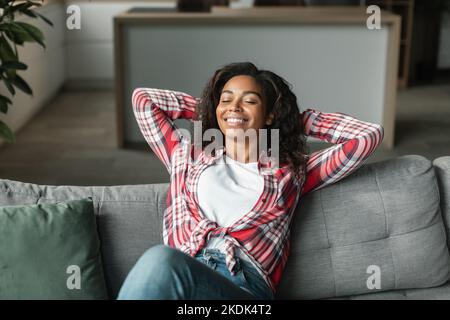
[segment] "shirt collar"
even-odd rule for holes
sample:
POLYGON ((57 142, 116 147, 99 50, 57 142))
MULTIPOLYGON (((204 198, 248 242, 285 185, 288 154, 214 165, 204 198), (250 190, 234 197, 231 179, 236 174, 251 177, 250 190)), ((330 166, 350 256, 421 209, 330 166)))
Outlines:
MULTIPOLYGON (((274 174, 279 168, 279 163, 277 158, 271 156, 271 149, 269 149, 267 153, 264 149, 261 151, 258 158, 258 172, 262 175, 274 174)), ((224 145, 215 149, 215 156, 209 155, 204 154, 206 164, 212 164, 217 162, 226 152, 224 145)))

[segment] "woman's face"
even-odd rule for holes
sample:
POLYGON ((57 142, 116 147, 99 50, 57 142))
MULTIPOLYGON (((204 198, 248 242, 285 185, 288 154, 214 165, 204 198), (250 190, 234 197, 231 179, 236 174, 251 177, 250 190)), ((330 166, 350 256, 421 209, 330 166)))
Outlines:
POLYGON ((222 90, 219 103, 216 109, 216 117, 221 131, 225 135, 234 131, 234 129, 241 129, 245 131, 252 129, 256 130, 257 135, 259 130, 270 124, 272 120, 271 116, 266 116, 266 107, 265 98, 263 94, 261 86, 257 83, 253 77, 245 75, 240 75, 232 78, 225 84, 222 90))

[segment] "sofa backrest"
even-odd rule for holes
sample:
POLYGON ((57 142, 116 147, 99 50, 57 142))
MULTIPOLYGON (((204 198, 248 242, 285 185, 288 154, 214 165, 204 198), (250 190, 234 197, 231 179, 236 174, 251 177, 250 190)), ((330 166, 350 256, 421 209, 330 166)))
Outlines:
POLYGON ((435 172, 430 161, 420 156, 405 156, 363 166, 347 178, 329 187, 321 189, 306 196, 297 208, 292 229, 292 250, 278 290, 277 298, 327 298, 398 289, 434 287, 444 283, 450 278, 450 259, 439 201, 439 192, 435 172))
MULTIPOLYGON (((342 181, 306 196, 300 202, 293 221, 291 253, 276 298, 323 298, 394 289, 438 286, 447 281, 450 275, 450 260, 440 208, 438 187, 431 161, 419 156, 407 156, 378 163, 364 165, 350 176, 342 181), (381 274, 381 289, 368 290, 367 279, 372 275, 367 273, 369 266, 379 267, 381 274)), ((126 276, 140 256, 151 246, 162 243, 162 220, 165 207, 168 184, 158 184, 98 187, 68 186, 47 186, 0 179, 0 205, 30 204, 93 197, 102 247, 103 266, 110 297, 115 298, 126 276)), ((441 204, 447 220, 450 215, 449 201, 450 197, 450 156, 443 160, 437 159, 439 182, 444 191, 441 204)))

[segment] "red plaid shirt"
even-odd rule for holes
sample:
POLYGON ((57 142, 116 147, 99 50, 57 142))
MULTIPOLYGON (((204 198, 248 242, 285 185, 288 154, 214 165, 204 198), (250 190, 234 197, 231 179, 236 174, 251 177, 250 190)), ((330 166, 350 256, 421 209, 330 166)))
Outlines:
POLYGON ((336 145, 309 155, 305 174, 296 175, 286 166, 281 166, 275 170, 269 170, 266 159, 258 161, 260 172, 264 177, 264 189, 257 202, 251 210, 231 226, 223 227, 205 217, 199 208, 197 189, 200 174, 224 153, 220 148, 214 157, 208 156, 203 152, 196 154, 193 145, 189 139, 183 136, 173 123, 174 119, 194 119, 195 107, 199 100, 185 93, 160 89, 140 88, 133 91, 132 102, 134 113, 143 136, 170 173, 170 183, 167 199, 167 207, 164 214, 163 233, 164 244, 178 249, 194 257, 199 250, 205 246, 211 237, 224 237, 227 249, 226 262, 228 269, 234 275, 235 257, 234 248, 238 248, 251 259, 275 294, 290 252, 290 227, 295 209, 300 198, 309 192, 322 188, 347 176, 362 164, 381 142, 383 138, 383 129, 380 125, 364 122, 340 113, 325 113, 309 109, 298 115, 303 123, 305 135, 327 141, 336 145))

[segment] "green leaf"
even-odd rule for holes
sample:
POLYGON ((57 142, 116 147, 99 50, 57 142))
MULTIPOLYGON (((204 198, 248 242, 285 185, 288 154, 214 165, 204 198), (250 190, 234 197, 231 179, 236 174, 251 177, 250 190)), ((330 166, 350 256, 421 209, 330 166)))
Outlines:
POLYGON ((21 13, 33 18, 40 18, 46 23, 51 26, 53 26, 53 23, 48 19, 46 17, 39 13, 34 11, 34 10, 26 8, 20 10, 21 13))
POLYGON ((6 3, 2 1, 0 2, 0 6, 3 10, 2 17, 3 15, 3 17, 8 15, 10 10, 10 6, 6 3))
POLYGON ((15 139, 14 136, 14 134, 11 130, 4 122, 0 121, 0 137, 2 137, 9 143, 13 143, 15 139))
POLYGON ((8 110, 8 105, 6 101, 0 99, 0 112, 1 112, 6 114, 8 110))
POLYGON ((29 2, 24 2, 26 3, 23 3, 11 6, 11 11, 18 11, 23 12, 23 10, 25 10, 33 6, 33 4, 29 2))
POLYGON ((15 90, 13 86, 12 85, 11 81, 6 77, 2 75, 0 75, 1 79, 2 78, 5 85, 9 92, 13 95, 15 94, 15 90))
POLYGON ((42 3, 40 2, 35 2, 27 0, 27 2, 28 2, 34 5, 35 6, 42 6, 42 3))
POLYGON ((45 38, 43 33, 41 30, 34 26, 30 24, 22 22, 14 22, 16 23, 14 24, 19 26, 28 33, 29 36, 37 42, 43 47, 45 48, 44 39, 45 38))
POLYGON ((12 104, 12 102, 8 97, 1 95, 0 96, 0 101, 5 101, 7 103, 12 104))
POLYGON ((26 15, 33 18, 37 18, 36 12, 35 14, 32 10, 27 9, 23 9, 22 11, 21 9, 21 13, 25 14, 26 15))
POLYGON ((17 61, 18 59, 13 50, 7 39, 2 36, 0 36, 0 59, 3 61, 17 61))
POLYGON ((37 12, 33 12, 37 15, 45 22, 46 22, 48 25, 53 26, 53 23, 48 19, 44 16, 37 12))
POLYGON ((1 64, 3 65, 0 65, 0 68, 5 69, 12 69, 21 70, 25 70, 29 67, 25 64, 17 61, 6 61, 1 64))
POLYGON ((0 24, 0 30, 3 30, 8 37, 10 39, 14 42, 18 44, 23 44, 23 42, 36 42, 45 48, 44 40, 44 36, 42 32, 36 27, 30 24, 22 22, 12 22, 0 24))
POLYGON ((7 78, 11 79, 15 77, 16 75, 16 70, 14 69, 8 69, 10 70, 6 70, 5 74, 7 75, 7 78))
POLYGON ((33 95, 32 90, 27 83, 23 78, 16 74, 16 76, 15 77, 10 79, 11 83, 19 89, 28 94, 33 95))
POLYGON ((15 43, 22 45, 25 41, 33 42, 34 40, 27 32, 20 27, 17 26, 13 24, 4 24, 0 26, 0 30, 4 30, 4 32, 9 39, 15 43))

